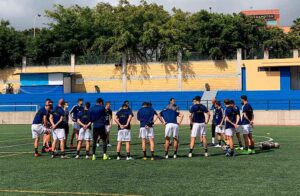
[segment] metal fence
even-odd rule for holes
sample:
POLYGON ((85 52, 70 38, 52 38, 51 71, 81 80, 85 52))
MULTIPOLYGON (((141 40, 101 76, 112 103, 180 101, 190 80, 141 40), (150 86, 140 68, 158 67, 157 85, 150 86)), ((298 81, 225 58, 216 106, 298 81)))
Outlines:
MULTIPOLYGON (((294 99, 287 99, 285 100, 251 100, 250 105, 251 104, 254 110, 267 110, 265 111, 272 110, 300 110, 300 100, 294 99)), ((36 111, 37 107, 42 107, 44 103, 43 101, 39 102, 10 102, 6 103, 0 103, 0 112, 29 111, 36 111)), ((156 110, 162 110, 168 105, 168 101, 156 101, 146 100, 142 101, 134 100, 129 100, 131 109, 135 111, 139 109, 144 101, 151 102, 153 106, 156 110)), ((191 100, 176 100, 177 107, 178 105, 181 110, 189 110, 192 104, 191 100)), ((115 111, 120 109, 124 101, 104 100, 111 102, 111 109, 115 111)), ((207 107, 211 106, 211 100, 202 100, 202 103, 207 107)), ((237 106, 241 107, 240 100, 234 100, 237 106)), ((77 103, 69 102, 69 107, 71 107, 77 103)), ((85 100, 93 103, 94 103, 94 100, 85 100)), ((221 100, 223 106, 223 100, 221 100)))

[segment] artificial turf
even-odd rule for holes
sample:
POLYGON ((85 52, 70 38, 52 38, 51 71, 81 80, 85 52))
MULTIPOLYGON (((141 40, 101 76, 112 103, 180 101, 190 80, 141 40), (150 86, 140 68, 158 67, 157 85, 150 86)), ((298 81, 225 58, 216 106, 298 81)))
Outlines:
MULTIPOLYGON (((270 137, 281 144, 281 148, 267 151, 261 151, 257 148, 257 155, 238 155, 233 158, 226 158, 224 151, 220 148, 209 147, 209 158, 204 158, 202 149, 197 145, 194 151, 195 156, 191 158, 187 157, 189 146, 189 127, 185 126, 180 126, 180 145, 177 159, 170 158, 167 160, 163 159, 164 152, 163 148, 164 136, 163 126, 155 127, 156 153, 156 161, 143 161, 137 125, 132 127, 132 154, 135 160, 131 161, 122 160, 117 162, 115 150, 117 130, 114 126, 110 140, 113 145, 108 152, 112 159, 104 162, 101 158, 102 148, 97 148, 97 161, 85 160, 83 148, 82 153, 82 158, 78 160, 74 159, 75 150, 67 153, 72 159, 64 160, 59 158, 51 159, 49 153, 37 158, 33 157, 33 148, 30 125, 0 125, 0 195, 63 195, 73 195, 77 194, 82 195, 94 194, 105 195, 117 194, 126 195, 299 195, 300 185, 300 147, 299 143, 300 135, 299 127, 271 127, 255 126, 254 139, 258 142, 266 141, 270 137)), ((170 149, 170 155, 174 152, 170 149)))

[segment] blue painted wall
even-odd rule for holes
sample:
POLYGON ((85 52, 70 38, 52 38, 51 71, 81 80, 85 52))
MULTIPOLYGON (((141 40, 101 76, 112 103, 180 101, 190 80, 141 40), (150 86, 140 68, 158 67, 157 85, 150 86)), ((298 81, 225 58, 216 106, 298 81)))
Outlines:
POLYGON ((48 85, 48 75, 47 73, 45 74, 21 74, 20 77, 20 82, 21 86, 33 86, 44 85, 48 85))
POLYGON ((246 91, 246 69, 244 66, 242 69, 241 67, 241 72, 242 86, 242 91, 246 91))
MULTIPOLYGON (((15 104, 21 105, 24 104, 44 105, 44 101, 46 98, 50 98, 54 101, 55 105, 60 98, 64 98, 65 100, 69 102, 70 107, 76 104, 78 98, 82 98, 86 101, 88 101, 94 104, 97 98, 101 97, 106 101, 111 101, 113 110, 118 110, 122 104, 125 100, 129 100, 131 104, 131 109, 135 110, 139 109, 143 101, 148 101, 152 102, 154 109, 160 110, 164 108, 168 103, 170 98, 175 98, 178 106, 183 110, 187 110, 191 104, 192 100, 195 96, 202 96, 204 92, 131 92, 127 93, 75 93, 67 94, 59 93, 37 94, 39 95, 31 94, 3 95, 0 95, 0 105, 15 104)), ((8 109, 14 112, 15 108, 12 107, 8 109)), ((26 109, 22 111, 27 111, 26 109)))
POLYGON ((64 93, 64 89, 63 85, 41 85, 39 86, 21 86, 20 89, 20 93, 23 94, 35 95, 39 95, 39 96, 43 94, 62 94, 64 93))
POLYGON ((280 68, 280 90, 283 91, 290 91, 291 89, 291 75, 290 68, 288 67, 283 67, 285 68, 280 68))

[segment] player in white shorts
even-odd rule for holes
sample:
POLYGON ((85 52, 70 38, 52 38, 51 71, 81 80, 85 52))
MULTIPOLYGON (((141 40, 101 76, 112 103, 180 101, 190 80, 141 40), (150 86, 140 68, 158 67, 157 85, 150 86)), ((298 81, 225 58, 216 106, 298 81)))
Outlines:
POLYGON ((153 129, 154 121, 154 116, 157 116, 157 112, 151 107, 150 103, 146 102, 145 101, 142 105, 142 108, 140 108, 137 114, 137 118, 140 122, 140 127, 139 138, 141 138, 142 142, 143 159, 146 160, 147 160, 146 149, 146 140, 149 140, 150 146, 151 156, 151 160, 154 160, 154 127, 153 129))
POLYGON ((77 121, 78 123, 81 127, 79 131, 77 149, 77 153, 75 158, 78 159, 80 156, 80 152, 82 145, 84 139, 86 143, 86 159, 89 159, 90 155, 90 143, 93 138, 92 136, 91 123, 92 125, 91 113, 89 109, 91 104, 88 102, 86 102, 85 105, 84 111, 78 113, 78 117, 77 121))
POLYGON ((234 148, 233 135, 235 134, 235 130, 238 126, 239 118, 238 114, 237 114, 235 109, 232 105, 232 101, 228 99, 224 100, 224 102, 226 107, 225 114, 225 136, 227 137, 227 141, 230 147, 226 148, 226 156, 229 157, 234 156, 234 148))
POLYGON ((237 150, 243 150, 243 146, 241 136, 242 129, 241 125, 241 121, 240 108, 236 105, 235 104, 233 100, 231 100, 231 105, 235 110, 236 113, 239 117, 239 121, 237 125, 238 125, 236 129, 235 130, 235 134, 238 140, 239 145, 240 146, 235 149, 237 150))
POLYGON ((73 132, 71 136, 71 138, 70 147, 72 148, 74 147, 73 143, 75 135, 77 141, 78 137, 80 126, 77 122, 77 117, 78 113, 84 110, 83 103, 83 99, 79 98, 77 101, 77 105, 73 106, 69 113, 71 116, 71 118, 73 122, 73 132))
POLYGON ((215 128, 215 132, 217 133, 217 137, 218 143, 215 147, 221 147, 222 145, 222 140, 226 145, 225 138, 225 130, 224 119, 225 117, 224 112, 219 101, 216 101, 215 104, 214 108, 215 108, 214 112, 214 116, 213 116, 216 127, 215 128))
POLYGON ((57 139, 58 141, 59 139, 60 143, 61 157, 63 159, 68 158, 70 158, 65 155, 65 150, 64 146, 65 146, 64 142, 65 138, 65 132, 63 124, 63 120, 64 116, 65 113, 63 108, 64 104, 64 100, 62 99, 60 99, 58 105, 52 112, 50 115, 50 120, 52 127, 52 135, 53 139, 52 146, 52 154, 51 158, 54 158, 55 156, 55 152, 57 139))
POLYGON ((206 124, 208 124, 210 118, 210 114, 208 110, 205 106, 200 103, 201 101, 201 97, 199 96, 194 97, 196 104, 193 105, 190 109, 190 117, 189 115, 190 121, 193 125, 191 133, 190 147, 190 151, 189 152, 188 157, 192 157, 192 155, 195 143, 196 137, 199 137, 200 139, 200 143, 202 140, 205 152, 205 157, 209 156, 208 155, 208 151, 206 135, 206 124), (206 119, 205 115, 206 113, 207 117, 206 119))
POLYGON ((51 106, 48 104, 44 107, 40 109, 39 109, 34 118, 33 121, 31 128, 32 132, 32 137, 34 140, 34 144, 35 152, 34 156, 37 157, 41 156, 42 155, 38 153, 39 137, 44 135, 44 134, 46 131, 46 127, 44 126, 46 119, 46 117, 49 111, 51 106))
POLYGON ((124 104, 123 103, 122 107, 117 113, 115 117, 115 122, 117 123, 118 127, 118 132, 117 141, 118 141, 117 148, 117 160, 120 160, 121 158, 121 154, 120 154, 122 145, 122 141, 126 143, 126 148, 127 156, 126 160, 130 160, 134 159, 130 156, 130 152, 131 132, 131 127, 130 123, 132 118, 132 111, 128 109, 128 105, 124 104))
POLYGON ((255 154, 255 144, 252 136, 253 130, 254 119, 254 115, 252 106, 248 103, 248 100, 246 95, 241 96, 241 98, 243 104, 242 109, 242 119, 241 123, 242 131, 244 138, 245 144, 245 148, 243 152, 245 154, 255 154))
POLYGON ((177 158, 178 144, 179 143, 178 138, 179 130, 179 126, 182 122, 184 115, 180 113, 175 110, 171 109, 166 109, 162 111, 159 116, 161 117, 162 121, 162 122, 165 126, 165 158, 168 159, 168 155, 170 144, 170 139, 173 138, 173 143, 174 153, 173 158, 177 158), (177 117, 179 117, 179 121, 177 121, 177 117))

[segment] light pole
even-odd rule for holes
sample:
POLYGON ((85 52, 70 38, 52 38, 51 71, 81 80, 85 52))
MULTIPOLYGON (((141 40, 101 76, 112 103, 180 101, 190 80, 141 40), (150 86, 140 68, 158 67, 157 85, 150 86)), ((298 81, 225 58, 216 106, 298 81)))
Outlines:
POLYGON ((34 30, 33 35, 34 39, 35 38, 36 32, 36 23, 37 17, 41 17, 40 13, 39 15, 38 13, 36 16, 35 14, 34 23, 33 32, 34 30))

